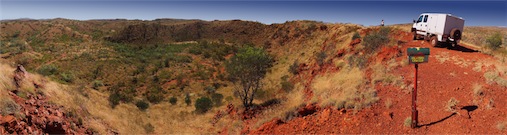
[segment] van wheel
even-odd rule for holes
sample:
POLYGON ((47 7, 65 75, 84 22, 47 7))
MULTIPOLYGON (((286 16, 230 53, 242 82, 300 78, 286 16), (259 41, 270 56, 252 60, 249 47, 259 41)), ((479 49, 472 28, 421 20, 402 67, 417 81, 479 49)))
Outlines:
POLYGON ((414 31, 412 32, 413 36, 413 40, 417 40, 417 35, 416 31, 414 31))
POLYGON ((432 36, 430 39, 430 41, 431 45, 435 47, 438 46, 438 41, 436 36, 432 36))
POLYGON ((452 39, 457 40, 461 39, 461 33, 459 29, 455 28, 453 30, 452 28, 450 35, 452 39))

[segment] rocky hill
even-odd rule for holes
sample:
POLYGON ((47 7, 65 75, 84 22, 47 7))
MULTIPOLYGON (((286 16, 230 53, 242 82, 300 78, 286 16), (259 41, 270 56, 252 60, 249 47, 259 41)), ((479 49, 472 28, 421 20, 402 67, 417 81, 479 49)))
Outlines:
POLYGON ((331 24, 312 21, 296 21, 269 25, 241 20, 215 21, 160 19, 151 21, 133 20, 99 20, 79 21, 58 18, 49 20, 13 20, 1 22, 0 47, 1 76, 0 81, 1 133, 67 133, 134 134, 217 133, 227 134, 248 133, 255 134, 308 133, 503 133, 506 125, 503 93, 507 85, 507 70, 505 66, 505 45, 495 51, 485 48, 487 42, 480 40, 480 46, 477 39, 488 38, 494 33, 503 33, 507 31, 484 28, 466 28, 464 35, 468 40, 453 49, 444 46, 432 47, 423 40, 413 41, 406 25, 396 25, 384 27, 365 27, 353 24, 331 24), (237 85, 230 81, 224 67, 227 60, 246 45, 264 49, 275 59, 274 64, 262 81, 262 89, 256 93, 254 110, 244 110, 236 92, 237 85), (405 50, 409 47, 431 47, 430 63, 420 65, 420 102, 425 102, 420 107, 420 128, 414 129, 404 126, 410 113, 410 93, 413 86, 413 66, 407 63, 405 50), (23 65, 32 77, 21 88, 16 85, 14 67, 19 64, 23 65), (213 107, 205 113, 196 113, 196 101, 204 96, 212 99, 213 107), (489 35, 473 34, 480 30, 488 31, 489 35))

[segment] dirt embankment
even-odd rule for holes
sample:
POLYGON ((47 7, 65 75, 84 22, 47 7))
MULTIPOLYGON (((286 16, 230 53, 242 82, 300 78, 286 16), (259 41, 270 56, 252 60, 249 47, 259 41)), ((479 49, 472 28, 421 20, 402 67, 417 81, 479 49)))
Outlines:
MULTIPOLYGON (((418 85, 418 97, 419 127, 414 129, 403 125, 411 114, 411 90, 414 85, 407 85, 410 87, 400 87, 396 85, 384 84, 377 84, 375 88, 380 101, 369 107, 357 111, 345 109, 321 108, 314 113, 285 122, 275 119, 262 125, 256 130, 249 133, 261 134, 324 133, 407 133, 411 134, 418 133, 459 133, 478 134, 482 133, 493 134, 505 133, 501 126, 507 119, 505 104, 507 100, 505 97, 506 87, 494 82, 488 82, 487 72, 505 68, 491 56, 481 53, 463 44, 455 47, 431 46, 427 42, 420 40, 413 41, 409 32, 395 31, 394 38, 398 43, 399 47, 389 48, 381 48, 376 61, 385 61, 385 58, 400 61, 406 61, 406 51, 408 47, 428 47, 431 51, 429 63, 419 64, 418 85), (454 105, 450 105, 451 97, 459 101, 454 105), (401 55, 391 55, 401 51, 401 55)), ((414 65, 404 65, 395 68, 391 73, 402 77, 403 84, 414 84, 414 65)), ((506 77, 500 72, 495 72, 501 77, 506 77)))

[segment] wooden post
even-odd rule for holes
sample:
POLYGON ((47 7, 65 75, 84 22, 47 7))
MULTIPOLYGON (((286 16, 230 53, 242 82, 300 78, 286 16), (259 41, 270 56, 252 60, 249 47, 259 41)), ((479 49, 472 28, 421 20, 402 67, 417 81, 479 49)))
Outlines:
POLYGON ((417 82, 418 68, 418 64, 415 64, 415 74, 414 89, 412 93, 412 122, 411 126, 412 128, 416 128, 418 123, 418 117, 417 104, 416 106, 417 100, 417 82))

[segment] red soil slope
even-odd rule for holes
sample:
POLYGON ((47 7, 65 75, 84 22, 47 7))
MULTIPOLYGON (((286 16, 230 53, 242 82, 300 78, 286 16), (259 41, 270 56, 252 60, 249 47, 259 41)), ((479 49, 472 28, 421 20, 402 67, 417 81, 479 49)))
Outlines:
MULTIPOLYGON (((506 88, 495 84, 487 84, 483 74, 490 69, 494 69, 496 65, 484 66, 479 66, 480 71, 475 67, 475 62, 488 62, 492 63, 495 61, 493 57, 476 51, 465 45, 457 46, 453 48, 443 47, 434 47, 422 40, 413 41, 409 32, 397 31, 395 38, 402 47, 398 49, 386 48, 381 49, 378 60, 389 57, 397 51, 402 51, 402 56, 396 57, 397 61, 407 60, 405 51, 409 47, 429 47, 431 54, 429 58, 429 63, 419 64, 418 94, 419 127, 415 129, 404 126, 405 119, 411 115, 411 94, 408 89, 390 85, 376 85, 380 101, 370 107, 355 112, 351 110, 338 110, 334 108, 326 108, 318 109, 315 113, 284 122, 276 119, 266 123, 256 130, 249 132, 255 134, 282 134, 305 133, 404 133, 412 134, 419 133, 425 134, 430 133, 460 133, 477 134, 481 133, 492 134, 507 133, 496 128, 498 122, 505 122, 507 118, 506 111, 506 88), (446 110, 446 104, 453 97, 459 101, 457 114, 446 110), (474 94, 473 89, 474 84, 482 85, 483 94, 478 95, 474 94), (386 102, 391 102, 388 108, 386 102)), ((405 84, 413 84, 414 65, 407 65, 394 69, 394 74, 401 75, 405 84)))

